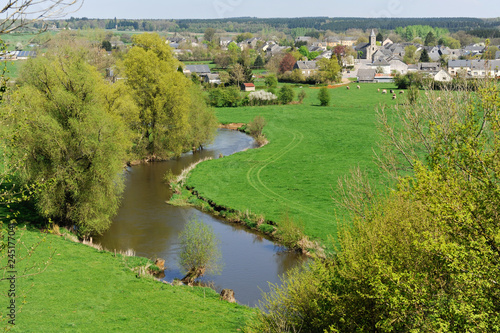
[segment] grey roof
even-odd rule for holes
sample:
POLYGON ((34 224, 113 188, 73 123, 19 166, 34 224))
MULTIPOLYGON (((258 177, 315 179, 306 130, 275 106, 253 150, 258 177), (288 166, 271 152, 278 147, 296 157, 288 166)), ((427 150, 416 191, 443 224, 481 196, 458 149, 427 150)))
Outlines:
POLYGON ((418 69, 424 71, 437 71, 441 69, 441 64, 438 62, 430 62, 426 63, 418 63, 418 69))
POLYGON ((297 61, 295 65, 294 64, 294 69, 296 68, 306 70, 306 69, 310 70, 315 69, 317 68, 317 64, 316 61, 297 61))
POLYGON ((471 61, 469 60, 459 60, 453 59, 448 61, 448 67, 466 67, 470 67, 471 65, 471 61))
POLYGON ((206 74, 210 73, 210 69, 208 65, 186 65, 186 69, 190 71, 192 73, 197 73, 206 74))
POLYGON ((374 80, 376 72, 376 70, 374 69, 359 69, 358 72, 357 76, 359 81, 370 81, 374 80))
POLYGON ((374 61, 372 65, 375 66, 390 66, 390 64, 383 58, 379 58, 375 60, 374 61))
POLYGON ((36 52, 34 51, 18 51, 17 56, 18 57, 28 57, 35 58, 36 56, 36 52))
POLYGON ((376 36, 376 35, 373 29, 371 31, 370 37, 376 36))

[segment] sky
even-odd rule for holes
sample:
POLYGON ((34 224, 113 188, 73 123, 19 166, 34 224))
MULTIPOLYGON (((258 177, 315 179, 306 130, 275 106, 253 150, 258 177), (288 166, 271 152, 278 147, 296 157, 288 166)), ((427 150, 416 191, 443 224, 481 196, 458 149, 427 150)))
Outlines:
POLYGON ((498 0, 457 0, 451 1, 421 0, 417 1, 397 0, 318 0, 280 0, 276 1, 266 0, 127 0, 83 0, 83 6, 77 11, 67 16, 94 18, 163 19, 204 18, 212 19, 249 16, 262 18, 275 17, 315 17, 319 16, 336 17, 476 17, 483 18, 500 16, 500 4, 498 0))

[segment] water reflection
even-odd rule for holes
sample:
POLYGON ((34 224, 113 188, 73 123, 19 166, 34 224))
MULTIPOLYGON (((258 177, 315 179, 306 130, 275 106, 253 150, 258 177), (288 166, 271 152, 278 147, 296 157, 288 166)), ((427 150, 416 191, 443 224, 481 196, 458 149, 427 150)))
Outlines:
POLYGON ((260 298, 260 290, 268 291, 268 282, 278 283, 281 275, 302 260, 301 256, 288 252, 281 252, 280 248, 259 234, 249 231, 241 226, 228 224, 222 220, 189 207, 176 207, 165 204, 172 194, 169 188, 163 181, 163 176, 169 168, 176 175, 190 164, 207 157, 217 158, 221 154, 226 156, 242 150, 255 147, 252 138, 242 133, 228 130, 220 130, 214 143, 201 152, 186 154, 177 159, 165 162, 141 165, 128 169, 126 177, 126 188, 120 209, 110 229, 98 241, 109 250, 121 250, 134 249, 137 255, 151 258, 160 257, 166 260, 165 280, 171 281, 175 278, 182 278, 183 274, 177 265, 179 248, 178 235, 188 220, 194 217, 212 226, 220 242, 224 267, 221 275, 212 276, 208 275, 200 279, 205 282, 213 282, 217 289, 229 288, 235 290, 235 297, 240 303, 255 306, 260 298))

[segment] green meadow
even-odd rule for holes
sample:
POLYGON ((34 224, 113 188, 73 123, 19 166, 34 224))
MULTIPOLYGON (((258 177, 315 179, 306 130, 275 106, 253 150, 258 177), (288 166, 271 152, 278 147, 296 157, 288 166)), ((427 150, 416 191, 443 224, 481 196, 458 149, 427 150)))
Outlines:
MULTIPOLYGON (((27 270, 28 275, 36 272, 40 268, 42 273, 18 279, 16 283, 16 325, 12 327, 12 332, 59 332, 66 331, 91 332, 234 332, 241 328, 247 320, 255 314, 255 309, 221 301, 218 294, 210 288, 179 286, 173 286, 156 281, 150 277, 139 276, 132 268, 147 264, 148 258, 128 257, 95 249, 52 234, 43 234, 35 230, 27 230, 22 228, 15 233, 18 240, 16 255, 18 260, 16 267, 17 275, 21 276, 26 268, 36 263, 35 269, 27 270), (30 259, 20 260, 31 246, 40 243, 30 259)), ((8 298, 4 297, 2 304, 2 327, 6 327, 5 317, 8 298)), ((6 287, 9 281, 2 281, 2 286, 6 287)))
POLYGON ((390 94, 381 94, 377 89, 396 89, 392 84, 361 84, 361 89, 356 89, 356 84, 351 84, 350 91, 343 87, 329 89, 331 99, 329 107, 320 107, 317 95, 320 89, 294 87, 296 95, 303 88, 308 95, 302 104, 279 106, 224 108, 215 110, 220 123, 248 123, 257 115, 263 116, 267 122, 264 132, 270 143, 261 148, 238 153, 234 155, 201 163, 189 176, 187 184, 194 187, 202 196, 228 208, 264 215, 266 219, 279 223, 285 214, 305 224, 305 233, 314 239, 320 239, 328 248, 328 235, 336 236, 338 225, 344 213, 334 205, 332 198, 339 178, 348 174, 350 169, 358 166, 366 171, 372 180, 376 181, 381 177, 375 164, 373 151, 377 149, 379 134, 376 124, 376 108, 384 105, 391 106, 401 101, 401 94, 395 102, 390 94))

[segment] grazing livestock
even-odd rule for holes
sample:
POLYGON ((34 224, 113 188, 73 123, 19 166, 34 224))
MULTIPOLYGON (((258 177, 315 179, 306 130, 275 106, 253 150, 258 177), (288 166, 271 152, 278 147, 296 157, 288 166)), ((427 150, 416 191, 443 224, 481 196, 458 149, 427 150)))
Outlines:
POLYGON ((402 90, 398 92, 400 93, 398 94, 404 94, 404 91, 402 90))
POLYGON ((346 90, 350 90, 350 86, 345 87, 348 89, 346 90))
POLYGON ((380 89, 377 89, 378 92, 380 92, 380 89))
POLYGON ((357 89, 360 89, 360 87, 361 86, 357 85, 357 89))
POLYGON ((394 94, 394 90, 391 89, 390 92, 392 94, 394 94))
POLYGON ((387 90, 383 89, 385 90, 382 90, 382 94, 387 94, 387 90))
POLYGON ((397 97, 395 94, 393 94, 392 98, 394 101, 397 97))

